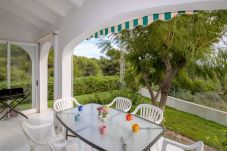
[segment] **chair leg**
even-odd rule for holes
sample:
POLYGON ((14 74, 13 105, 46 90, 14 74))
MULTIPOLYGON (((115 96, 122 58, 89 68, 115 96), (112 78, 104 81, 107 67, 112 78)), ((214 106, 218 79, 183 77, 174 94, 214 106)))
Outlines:
POLYGON ((33 147, 31 147, 30 151, 31 149, 31 151, 35 151, 34 145, 33 147))

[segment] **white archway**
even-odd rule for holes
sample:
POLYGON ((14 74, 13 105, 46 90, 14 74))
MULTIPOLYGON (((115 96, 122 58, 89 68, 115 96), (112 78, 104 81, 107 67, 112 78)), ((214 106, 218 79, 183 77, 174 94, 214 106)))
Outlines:
POLYGON ((78 44, 92 35, 97 31, 113 25, 117 25, 126 21, 145 16, 145 15, 158 13, 171 12, 175 12, 185 10, 208 10, 221 9, 222 7, 223 1, 215 2, 211 0, 187 0, 183 1, 177 0, 173 2, 167 1, 165 0, 157 2, 144 0, 138 1, 125 0, 125 1, 120 0, 116 0, 106 1, 99 0, 93 1, 85 2, 83 6, 78 10, 72 10, 65 16, 64 21, 59 24, 59 48, 57 58, 58 63, 58 68, 55 69, 55 73, 58 75, 55 80, 56 84, 56 98, 66 97, 72 95, 72 68, 71 57, 73 53, 73 50, 78 44), (111 6, 111 11, 109 11, 109 6, 111 6))

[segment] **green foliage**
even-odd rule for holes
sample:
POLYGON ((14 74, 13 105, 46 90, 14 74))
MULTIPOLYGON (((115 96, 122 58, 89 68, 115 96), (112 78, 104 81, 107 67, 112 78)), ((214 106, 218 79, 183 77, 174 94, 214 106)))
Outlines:
MULTIPOLYGON (((32 65, 30 56, 27 53, 24 49, 16 45, 11 45, 11 61, 10 59, 11 65, 11 80, 13 81, 26 80, 24 81, 31 79, 32 69, 32 65)), ((6 81, 7 74, 6 70, 7 72, 7 45, 5 44, 0 44, 0 82, 6 81)))
MULTIPOLYGON (((119 77, 115 76, 91 76, 87 77, 82 77, 74 79, 73 84, 74 89, 73 90, 73 94, 76 95, 88 94, 97 92, 101 92, 106 91, 119 89, 120 87, 119 77)), ((48 100, 53 100, 53 94, 54 82, 53 78, 49 78, 48 87, 48 100)))
POLYGON ((133 68, 131 67, 133 66, 128 66, 128 67, 125 72, 125 75, 124 80, 126 84, 126 87, 132 90, 133 91, 137 91, 141 85, 142 82, 140 81, 141 77, 140 77, 141 75, 140 74, 136 74, 133 68))
POLYGON ((103 75, 112 76, 110 75, 115 75, 119 74, 120 66, 119 62, 120 58, 120 51, 119 51, 115 49, 109 49, 107 50, 106 51, 106 56, 108 57, 101 57, 99 61, 98 62, 103 74, 103 75))
POLYGON ((101 76, 93 77, 95 76, 91 76, 89 77, 84 77, 78 78, 74 80, 74 95, 88 94, 96 92, 101 92, 111 90, 119 89, 120 85, 119 81, 119 77, 109 76, 101 76))
MULTIPOLYGON (((219 74, 213 74, 211 68, 205 68, 203 61, 211 58, 207 56, 214 56, 214 44, 220 40, 226 31, 227 15, 227 11, 202 11, 193 15, 181 15, 167 22, 161 21, 157 21, 146 27, 139 26, 134 29, 129 31, 127 30, 122 31, 118 36, 120 40, 120 43, 124 45, 127 51, 127 59, 132 65, 137 74, 142 75, 148 89, 154 84, 160 86, 162 96, 160 104, 162 108, 166 101, 166 96, 170 90, 172 80, 176 77, 177 73, 191 64, 199 66, 203 66, 203 74, 206 74, 210 78, 219 74)), ((213 90, 215 86, 210 84, 205 84, 205 81, 200 80, 200 78, 195 79, 190 76, 190 68, 187 69, 184 79, 190 81, 184 85, 188 86, 195 91, 204 90, 206 91, 213 90)), ((223 72, 222 64, 226 58, 222 58, 220 63, 212 62, 213 67, 217 68, 216 73, 221 70, 223 72)), ((153 96, 151 95, 152 99, 154 100, 153 96)))
POLYGON ((138 105, 145 102, 143 101, 150 102, 150 99, 145 98, 132 91, 128 89, 123 89, 125 90, 112 90, 112 91, 89 94, 86 95, 76 96, 77 100, 83 104, 94 102, 93 103, 107 104, 111 102, 115 97, 120 96, 128 98, 132 100, 133 107, 132 107, 131 111, 133 111, 137 105, 138 105))
POLYGON ((85 57, 81 57, 75 56, 73 58, 74 75, 75 79, 77 77, 92 76, 101 75, 101 70, 98 64, 98 61, 95 59, 90 59, 85 57))
POLYGON ((177 91, 186 90, 190 91, 191 94, 194 94, 198 92, 205 92, 214 91, 218 89, 218 85, 220 85, 217 80, 216 83, 210 79, 209 80, 205 80, 201 78, 198 78, 192 79, 187 76, 178 75, 174 80, 173 79, 171 91, 177 91))
POLYGON ((199 92, 203 92, 201 91, 206 92, 215 90, 215 86, 213 82, 212 84, 212 81, 206 81, 197 79, 193 81, 192 89, 192 93, 199 92))
POLYGON ((6 60, 7 52, 7 46, 4 44, 0 44, 0 81, 2 81, 6 80, 6 68, 7 64, 6 60))
MULTIPOLYGON (((12 88, 21 87, 25 89, 31 88, 31 81, 29 80, 25 81, 12 81, 11 86, 12 88)), ((0 83, 0 88, 3 89, 7 89, 7 82, 5 81, 1 82, 0 83)))
POLYGON ((50 77, 54 77, 54 51, 52 48, 49 50, 48 61, 48 76, 50 77))

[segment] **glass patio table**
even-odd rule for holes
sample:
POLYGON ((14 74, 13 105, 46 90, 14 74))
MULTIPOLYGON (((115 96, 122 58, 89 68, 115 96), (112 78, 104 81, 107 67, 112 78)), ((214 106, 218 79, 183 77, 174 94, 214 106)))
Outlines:
POLYGON ((93 104, 88 104, 83 106, 83 110, 78 112, 78 107, 76 108, 63 111, 57 113, 56 116, 57 118, 65 128, 83 141, 94 148, 101 151, 142 151, 149 150, 152 145, 160 138, 164 130, 161 126, 141 118, 137 116, 133 115, 133 119, 130 121, 126 121, 126 113, 116 109, 110 108, 109 111, 109 116, 105 122, 101 121, 98 116, 97 108, 103 105, 91 103, 93 104), (136 133, 132 132, 132 125, 136 123, 140 126, 140 130, 136 133), (101 134, 99 128, 102 125, 106 125, 106 133, 101 134), (75 120, 75 116, 80 113, 80 119, 77 121, 75 120))

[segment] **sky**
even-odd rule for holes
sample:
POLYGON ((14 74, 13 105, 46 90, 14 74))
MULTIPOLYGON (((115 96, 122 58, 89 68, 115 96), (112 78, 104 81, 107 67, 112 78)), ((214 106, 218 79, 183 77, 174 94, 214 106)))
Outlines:
POLYGON ((99 59, 101 57, 99 56, 104 56, 106 55, 100 52, 101 51, 97 46, 96 44, 98 43, 98 39, 89 39, 91 40, 86 40, 81 43, 75 48, 73 53, 75 54, 73 55, 80 56, 84 56, 90 58, 95 58, 99 59))
MULTIPOLYGON (((101 53, 101 51, 97 46, 98 41, 99 43, 99 39, 95 39, 93 38, 89 40, 85 40, 77 46, 74 50, 74 55, 79 56, 84 56, 90 58, 95 58, 99 59, 101 56, 105 56, 105 54, 101 53)), ((225 41, 227 42, 227 34, 226 37, 223 37, 223 41, 218 43, 214 46, 218 47, 216 48, 221 47, 227 47, 225 46, 227 45, 222 42, 225 41)), ((117 48, 117 46, 113 45, 113 47, 117 48)))

